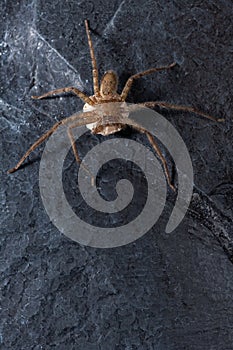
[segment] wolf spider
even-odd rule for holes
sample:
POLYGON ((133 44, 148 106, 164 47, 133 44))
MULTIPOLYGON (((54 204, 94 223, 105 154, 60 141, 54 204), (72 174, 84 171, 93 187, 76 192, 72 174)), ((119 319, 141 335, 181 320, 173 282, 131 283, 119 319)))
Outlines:
MULTIPOLYGON (((92 70, 94 95, 88 96, 78 89, 74 87, 67 87, 53 90, 40 96, 32 96, 33 99, 42 99, 57 94, 71 92, 78 96, 85 104, 83 109, 84 113, 72 116, 55 123, 53 127, 38 139, 27 151, 14 168, 8 170, 8 173, 12 173, 18 170, 21 165, 31 152, 51 135, 60 125, 64 125, 74 120, 74 123, 68 126, 68 134, 71 141, 72 148, 77 162, 82 163, 78 153, 72 131, 72 129, 85 124, 91 131, 94 134, 110 135, 119 131, 126 127, 127 123, 119 123, 112 121, 108 123, 105 123, 97 117, 94 111, 96 105, 100 105, 104 103, 121 102, 125 101, 135 79, 137 79, 152 73, 173 68, 177 64, 174 62, 169 65, 153 68, 144 71, 133 75, 129 77, 120 95, 117 93, 118 81, 118 76, 114 71, 110 70, 104 74, 99 87, 98 70, 89 28, 87 19, 85 20, 85 24, 92 65, 92 70)), ((168 109, 174 109, 172 110, 191 112, 209 119, 213 121, 223 121, 223 119, 217 119, 190 106, 177 105, 159 101, 148 102, 140 103, 137 105, 152 108, 157 106, 168 109)), ((134 125, 133 128, 146 135, 151 145, 162 162, 167 181, 171 189, 176 190, 172 184, 166 161, 159 148, 157 143, 151 133, 141 126, 134 125)))

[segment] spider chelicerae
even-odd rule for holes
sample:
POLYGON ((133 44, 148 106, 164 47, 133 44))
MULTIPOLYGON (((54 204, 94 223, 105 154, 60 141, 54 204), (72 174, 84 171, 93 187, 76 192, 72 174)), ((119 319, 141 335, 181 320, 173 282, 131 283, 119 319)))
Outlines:
MULTIPOLYGON (((104 122, 95 111, 95 107, 104 103, 125 102, 134 80, 158 71, 167 70, 172 68, 177 64, 173 61, 170 65, 152 68, 136 74, 129 77, 121 93, 117 94, 118 82, 118 76, 114 71, 110 70, 104 73, 99 86, 98 70, 89 28, 88 21, 85 20, 86 31, 90 52, 92 68, 94 95, 88 96, 84 93, 75 87, 68 87, 56 89, 39 96, 32 96, 33 99, 42 99, 57 94, 72 92, 85 102, 83 112, 64 119, 54 124, 53 127, 40 137, 28 150, 13 169, 8 170, 8 173, 12 173, 18 170, 21 165, 31 152, 51 135, 53 134, 60 125, 68 124, 68 134, 71 141, 72 148, 77 162, 81 164, 81 160, 79 156, 72 131, 72 129, 82 125, 86 125, 90 129, 93 134, 101 134, 105 136, 118 132, 127 126, 126 118, 123 123, 113 119, 108 123, 104 122)), ((191 112, 217 122, 223 121, 225 119, 217 119, 190 106, 177 105, 159 101, 151 101, 137 104, 139 106, 153 108, 157 106, 164 108, 173 110, 191 112)), ((128 124, 133 128, 146 135, 151 145, 162 162, 167 181, 171 189, 175 191, 168 169, 166 160, 152 134, 147 130, 139 125, 128 124)))

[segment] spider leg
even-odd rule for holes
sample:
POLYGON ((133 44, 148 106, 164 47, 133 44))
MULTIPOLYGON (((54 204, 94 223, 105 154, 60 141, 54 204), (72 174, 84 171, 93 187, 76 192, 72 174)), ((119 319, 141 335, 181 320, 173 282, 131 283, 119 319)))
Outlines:
POLYGON ((91 183, 94 187, 94 182, 95 178, 88 168, 82 163, 80 158, 78 152, 75 141, 76 141, 73 135, 72 129, 77 127, 81 125, 77 122, 69 126, 67 131, 68 133, 69 139, 70 137, 71 144, 75 158, 77 162, 78 163, 79 163, 91 178, 91 183))
POLYGON ((96 121, 96 115, 95 118, 90 118, 91 116, 93 117, 93 110, 92 112, 88 112, 74 115, 65 119, 54 124, 53 127, 40 137, 28 150, 23 156, 14 168, 8 170, 8 173, 13 173, 19 169, 22 164, 25 160, 30 154, 33 151, 43 142, 56 131, 56 130, 60 125, 64 125, 78 118, 79 119, 83 118, 83 119, 79 121, 79 125, 85 125, 90 122, 95 121, 96 121))
POLYGON ((28 150, 20 160, 15 167, 9 170, 8 169, 8 173, 12 173, 18 170, 21 165, 24 161, 30 154, 33 151, 44 141, 59 127, 60 124, 61 126, 61 121, 59 121, 48 131, 39 138, 28 150))
POLYGON ((139 126, 130 126, 134 128, 134 129, 140 131, 138 132, 144 133, 147 137, 151 145, 157 154, 161 161, 163 165, 164 170, 167 180, 168 184, 173 191, 175 192, 176 190, 174 186, 173 186, 171 182, 171 178, 169 173, 166 160, 163 155, 161 151, 152 134, 145 129, 139 126))
POLYGON ((176 110, 179 111, 191 112, 198 115, 202 116, 209 119, 213 121, 222 122, 225 120, 222 118, 216 118, 203 112, 196 109, 196 108, 189 106, 179 105, 171 104, 166 102, 154 101, 156 102, 151 101, 153 102, 148 102, 137 104, 139 105, 151 108, 158 106, 163 108, 176 110))
POLYGON ((88 41, 88 43, 90 51, 91 60, 92 64, 92 68, 93 82, 94 93, 96 96, 100 96, 99 86, 98 79, 98 70, 93 46, 90 34, 89 25, 88 27, 88 22, 89 21, 85 20, 85 24, 88 41))
POLYGON ((94 102, 85 94, 78 89, 74 87, 64 87, 66 88, 61 88, 50 91, 40 96, 32 96, 33 99, 41 99, 58 94, 69 92, 71 92, 73 93, 82 99, 84 102, 89 104, 90 105, 94 105, 94 102))
POLYGON ((167 66, 158 67, 156 68, 152 68, 142 72, 136 74, 131 76, 127 81, 122 91, 121 95, 122 101, 125 101, 130 90, 133 82, 134 80, 142 77, 149 74, 160 71, 169 69, 175 66, 176 64, 174 61, 173 63, 167 66))

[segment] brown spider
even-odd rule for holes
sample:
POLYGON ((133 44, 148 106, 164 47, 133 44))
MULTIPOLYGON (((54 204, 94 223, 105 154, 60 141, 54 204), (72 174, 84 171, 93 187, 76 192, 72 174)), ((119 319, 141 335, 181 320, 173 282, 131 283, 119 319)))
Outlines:
MULTIPOLYGON (((149 69, 131 76, 127 81, 120 95, 117 93, 118 81, 118 75, 112 70, 105 72, 99 88, 98 70, 87 20, 85 20, 86 31, 88 40, 92 65, 93 84, 94 90, 94 95, 88 96, 76 88, 74 87, 69 87, 57 89, 46 93, 40 96, 32 96, 33 99, 42 99, 52 95, 67 92, 71 92, 81 98, 85 103, 83 110, 83 113, 69 117, 58 122, 48 131, 37 140, 27 151, 14 168, 8 170, 8 173, 12 173, 18 170, 21 165, 31 152, 44 141, 61 125, 67 124, 71 121, 79 119, 77 121, 68 127, 68 133, 76 160, 81 163, 77 150, 72 132, 72 129, 78 126, 85 125, 90 128, 92 133, 95 134, 109 135, 117 132, 123 129, 127 124, 127 122, 121 123, 113 120, 109 123, 105 123, 95 114, 94 110, 96 105, 100 105, 104 103, 124 102, 126 99, 134 80, 155 72, 169 69, 175 66, 175 62, 167 66, 149 69)), ((138 104, 138 105, 152 108, 158 106, 164 108, 190 112, 194 113, 207 118, 213 121, 223 121, 223 119, 217 119, 192 107, 188 106, 176 105, 165 102, 157 101, 147 102, 138 104)), ((150 143, 162 162, 168 183, 172 190, 176 190, 172 184, 166 161, 159 148, 152 134, 142 127, 136 125, 132 127, 146 135, 150 143)))

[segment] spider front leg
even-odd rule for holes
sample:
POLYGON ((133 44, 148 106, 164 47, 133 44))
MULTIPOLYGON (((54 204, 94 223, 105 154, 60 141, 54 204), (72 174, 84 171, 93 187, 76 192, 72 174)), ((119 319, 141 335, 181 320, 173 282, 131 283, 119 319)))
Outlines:
POLYGON ((78 89, 74 87, 66 87, 64 88, 56 89, 48 92, 40 96, 32 96, 33 99, 41 99, 58 94, 70 92, 74 93, 76 95, 86 103, 93 106, 94 104, 94 102, 85 94, 78 89))
POLYGON ((171 178, 168 169, 166 160, 163 155, 161 151, 152 134, 145 129, 139 126, 132 126, 134 129, 146 135, 151 145, 159 157, 163 165, 164 170, 167 180, 168 184, 173 191, 175 192, 176 190, 172 183, 171 182, 171 178))
POLYGON ((146 102, 138 104, 139 106, 143 106, 151 108, 153 108, 157 106, 168 109, 171 109, 179 111, 191 112, 198 115, 202 116, 213 121, 222 122, 225 120, 222 118, 216 118, 210 115, 198 110, 193 107, 189 106, 179 105, 171 104, 166 102, 156 101, 152 101, 150 102, 146 102))
POLYGON ((85 20, 85 24, 88 41, 92 65, 93 84, 94 92, 95 96, 100 96, 99 84, 98 79, 98 70, 93 46, 91 38, 90 33, 88 22, 89 21, 85 20))
POLYGON ((176 65, 176 62, 173 62, 173 63, 167 66, 158 67, 156 68, 152 68, 148 70, 141 72, 131 76, 127 81, 125 85, 121 94, 121 97, 122 101, 125 101, 130 90, 134 80, 142 77, 146 75, 152 74, 152 73, 164 70, 166 70, 170 69, 176 65))

